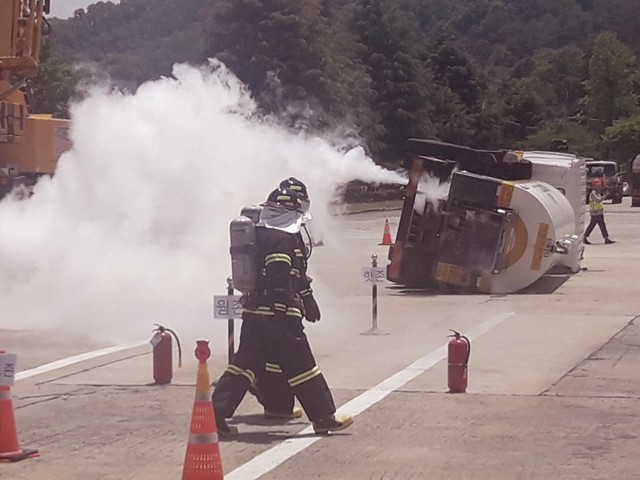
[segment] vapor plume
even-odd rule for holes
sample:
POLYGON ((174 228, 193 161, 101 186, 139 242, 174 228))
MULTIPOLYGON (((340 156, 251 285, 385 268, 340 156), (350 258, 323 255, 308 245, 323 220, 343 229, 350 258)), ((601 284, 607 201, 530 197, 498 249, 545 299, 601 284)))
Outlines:
POLYGON ((32 197, 24 202, 7 198, 0 203, 0 300, 3 307, 0 328, 45 328, 124 341, 147 335, 154 321, 176 328, 197 330, 212 324, 212 295, 225 293, 226 279, 230 273, 228 226, 243 206, 262 203, 283 178, 297 176, 309 186, 315 227, 327 241, 331 235, 329 206, 337 186, 353 179, 377 182, 403 182, 398 174, 380 168, 359 148, 342 151, 335 142, 286 130, 273 121, 260 117, 246 88, 221 64, 213 60, 207 67, 175 66, 171 77, 143 84, 134 95, 96 88, 82 102, 72 107, 72 149, 62 156, 55 176, 38 184, 32 197))

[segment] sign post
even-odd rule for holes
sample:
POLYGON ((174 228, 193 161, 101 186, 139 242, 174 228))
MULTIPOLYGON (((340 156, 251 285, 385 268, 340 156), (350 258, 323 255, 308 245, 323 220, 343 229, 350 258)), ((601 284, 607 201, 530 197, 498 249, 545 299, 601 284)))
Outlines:
POLYGON ((227 296, 214 296, 214 319, 228 319, 228 362, 231 363, 233 361, 235 353, 235 342, 234 319, 237 318, 241 318, 242 312, 242 308, 239 295, 234 295, 234 290, 232 278, 228 276, 227 281, 227 296))
POLYGON ((17 358, 17 354, 12 354, 0 352, 0 386, 6 386, 10 387, 14 385, 17 358))
POLYGON ((372 327, 368 330, 360 334, 363 335, 386 335, 386 333, 378 329, 377 320, 377 284, 386 281, 386 269, 383 267, 378 267, 377 262, 377 254, 371 254, 371 267, 362 267, 363 282, 372 284, 372 327))

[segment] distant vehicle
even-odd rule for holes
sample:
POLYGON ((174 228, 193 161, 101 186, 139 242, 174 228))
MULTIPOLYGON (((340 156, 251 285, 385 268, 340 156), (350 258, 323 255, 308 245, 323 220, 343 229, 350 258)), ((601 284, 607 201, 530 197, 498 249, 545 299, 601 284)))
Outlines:
POLYGON ((610 199, 613 203, 617 204, 621 203, 624 195, 624 183, 620 174, 618 164, 612 161, 587 161, 586 166, 587 176, 586 203, 588 203, 589 195, 592 189, 591 183, 594 178, 601 178, 606 188, 605 192, 606 194, 605 199, 610 199))
POLYGON ((640 154, 635 157, 632 163, 630 182, 632 188, 631 191, 631 207, 640 207, 640 154))

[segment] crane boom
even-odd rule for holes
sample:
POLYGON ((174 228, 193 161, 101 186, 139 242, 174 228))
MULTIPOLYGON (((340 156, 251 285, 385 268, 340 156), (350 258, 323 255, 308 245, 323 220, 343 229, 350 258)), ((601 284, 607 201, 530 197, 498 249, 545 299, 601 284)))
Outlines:
POLYGON ((31 114, 25 93, 23 89, 28 78, 33 78, 38 74, 43 34, 48 31, 48 24, 44 15, 49 13, 50 4, 49 0, 0 0, 0 198, 17 185, 33 186, 40 176, 53 174, 60 155, 71 147, 68 137, 69 121, 55 118, 50 114, 31 114))
POLYGON ((49 12, 49 2, 44 0, 0 0, 0 78, 8 82, 10 74, 32 77, 37 75, 41 45, 41 38, 45 21, 44 14, 49 12))

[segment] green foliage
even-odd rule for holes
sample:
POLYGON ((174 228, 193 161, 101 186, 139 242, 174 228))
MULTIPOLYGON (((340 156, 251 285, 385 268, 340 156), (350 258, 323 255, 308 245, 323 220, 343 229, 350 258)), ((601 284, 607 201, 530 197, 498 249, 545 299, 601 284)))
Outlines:
POLYGON ((72 64, 92 63, 110 75, 117 84, 135 87, 146 80, 169 74, 175 62, 203 63, 207 57, 219 57, 248 87, 264 111, 276 115, 293 128, 329 130, 364 141, 376 161, 392 166, 401 160, 407 136, 429 137, 484 148, 547 148, 552 137, 568 138, 572 149, 589 156, 624 155, 635 148, 634 128, 640 90, 636 56, 640 50, 640 2, 634 0, 303 0, 122 0, 120 4, 97 2, 68 20, 51 19, 53 32, 49 39, 54 55, 42 65, 41 76, 33 82, 36 107, 63 115, 79 71, 72 64))
POLYGON ((189 0, 181 3, 170 0, 123 0, 118 5, 108 2, 98 2, 85 9, 77 10, 73 18, 65 20, 51 19, 52 31, 50 41, 57 55, 71 62, 84 63, 95 62, 118 82, 136 86, 147 80, 170 74, 172 65, 177 62, 203 63, 204 36, 201 23, 203 9, 209 4, 209 0, 189 0))
POLYGON ((557 50, 542 50, 534 58, 534 70, 531 75, 537 79, 541 88, 540 95, 544 98, 547 108, 545 114, 545 119, 564 119, 578 114, 580 109, 580 103, 585 94, 584 84, 588 74, 587 61, 584 50, 574 47, 564 47, 557 50))
POLYGON ((403 33, 411 30, 411 26, 406 26, 390 7, 391 2, 383 0, 359 0, 356 4, 351 27, 360 45, 360 59, 367 68, 376 96, 372 106, 373 111, 380 116, 385 129, 381 139, 386 148, 378 152, 386 162, 393 158, 401 160, 405 142, 408 137, 417 137, 431 136, 437 132, 431 118, 435 109, 432 95, 434 91, 432 74, 404 43, 406 39, 403 33))
POLYGON ((503 126, 505 138, 509 139, 514 142, 522 141, 529 135, 533 133, 541 120, 544 107, 543 84, 536 79, 531 78, 515 79, 510 80, 504 84, 503 88, 505 104, 504 111, 504 126, 503 126))
POLYGON ((487 87, 486 81, 478 72, 467 56, 455 46, 450 43, 445 43, 437 48, 435 52, 430 58, 430 64, 434 73, 436 81, 456 94, 460 101, 468 112, 477 112, 481 106, 482 96, 487 87))
POLYGON ((621 161, 627 161, 633 158, 640 153, 640 114, 635 115, 624 119, 607 128, 603 136, 603 141, 604 145, 609 151, 611 158, 621 161))
POLYGON ((30 97, 30 113, 48 113, 57 118, 69 118, 69 101, 76 96, 77 85, 83 77, 83 73, 58 57, 51 54, 47 44, 45 44, 41 56, 41 62, 38 75, 29 82, 29 88, 32 93, 30 97))
POLYGON ((562 138, 568 141, 570 151, 577 153, 583 156, 593 158, 599 155, 598 149, 599 141, 598 135, 584 126, 577 123, 565 120, 548 122, 541 130, 530 136, 524 141, 517 144, 521 148, 525 149, 548 150, 553 138, 562 138))
POLYGON ((637 111, 637 95, 633 93, 633 82, 637 75, 636 71, 637 61, 632 51, 618 40, 615 34, 609 33, 603 33, 596 38, 591 58, 589 62, 589 74, 586 83, 586 95, 584 103, 587 114, 600 123, 599 129, 603 130, 612 125, 613 121, 637 111))

